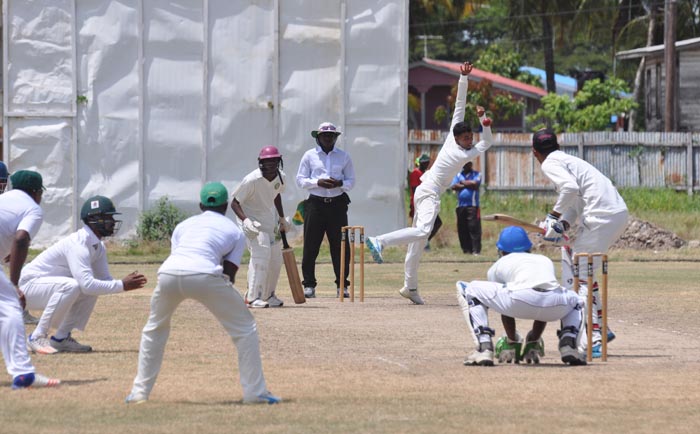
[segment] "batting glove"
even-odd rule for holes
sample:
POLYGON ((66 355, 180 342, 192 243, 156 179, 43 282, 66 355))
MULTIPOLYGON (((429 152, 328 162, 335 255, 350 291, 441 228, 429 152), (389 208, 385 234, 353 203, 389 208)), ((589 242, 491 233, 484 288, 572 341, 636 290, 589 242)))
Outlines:
POLYGON ((243 221, 243 225, 242 229, 247 238, 254 238, 258 236, 260 232, 259 228, 260 228, 261 224, 248 218, 243 221))
POLYGON ((285 233, 290 231, 290 225, 287 220, 283 217, 280 216, 279 219, 279 226, 280 232, 285 232, 285 233))
POLYGON ((564 229, 563 225, 559 222, 559 218, 551 214, 548 214, 544 222, 543 228, 545 232, 543 239, 546 241, 554 243, 559 243, 563 240, 564 236, 564 229))

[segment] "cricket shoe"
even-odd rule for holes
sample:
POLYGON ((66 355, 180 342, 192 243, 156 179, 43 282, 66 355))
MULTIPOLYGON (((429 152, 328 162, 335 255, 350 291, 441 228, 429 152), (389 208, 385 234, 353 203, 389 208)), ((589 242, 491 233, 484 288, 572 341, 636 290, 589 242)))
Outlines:
POLYGON ((269 303, 259 298, 258 298, 249 303, 248 306, 250 308, 266 308, 270 307, 269 303))
POLYGON ((135 393, 131 392, 126 398, 125 401, 126 404, 142 404, 148 401, 148 397, 146 395, 139 393, 135 393))
POLYGON ((25 325, 35 325, 39 323, 39 318, 33 316, 28 310, 24 310, 23 313, 23 321, 25 325))
POLYGON ((269 392, 266 392, 254 398, 245 398, 243 401, 244 404, 267 404, 271 405, 283 402, 281 398, 273 395, 269 392))
POLYGON ((55 387, 59 386, 61 382, 59 379, 51 378, 45 376, 40 374, 34 373, 24 374, 14 377, 12 385, 12 390, 31 388, 51 387, 55 387))
POLYGON ((313 287, 306 287, 305 286, 304 291, 305 298, 315 298, 315 288, 313 287))
POLYGON ((495 349, 495 357, 498 359, 499 363, 512 363, 510 362, 519 363, 520 361, 520 356, 522 345, 522 338, 517 334, 517 341, 512 341, 505 336, 503 336, 497 341, 495 349))
POLYGON ((562 362, 569 365, 574 366, 582 366, 587 364, 584 354, 576 348, 576 342, 574 337, 569 336, 561 338, 559 342, 559 349, 561 357, 562 362))
MULTIPOLYGON (((595 358, 601 358, 602 356, 602 338, 601 340, 595 341, 594 342, 592 348, 592 357, 595 358)), ((607 343, 609 343, 616 338, 616 337, 615 333, 608 329, 607 334, 607 343)))
POLYGON ((83 353, 93 351, 91 346, 81 344, 78 342, 69 334, 66 338, 59 340, 52 336, 50 340, 50 344, 53 348, 59 352, 68 352, 83 353))
MULTIPOLYGON (((349 292, 347 288, 344 288, 343 293, 343 297, 346 298, 350 298, 350 296, 349 292)), ((340 288, 337 288, 336 297, 339 297, 340 295, 340 288)))
POLYGON ((545 353, 544 348, 544 342, 542 338, 540 338, 536 341, 527 342, 523 350, 521 359, 525 361, 528 364, 540 364, 540 358, 544 357, 545 353))
POLYGON ((58 352, 51 344, 46 334, 37 336, 30 335, 27 340, 28 349, 37 354, 43 354, 45 355, 54 354, 58 352))
POLYGON ((273 294, 266 300, 265 300, 271 308, 280 307, 284 305, 283 301, 278 298, 273 294))
POLYGON ((408 289, 407 287, 403 287, 399 292, 401 296, 410 300, 417 305, 424 305, 424 301, 421 297, 417 288, 415 289, 408 289))
POLYGON ((366 240, 366 244, 370 251, 375 262, 379 264, 383 263, 382 251, 382 247, 379 241, 374 237, 368 237, 366 240))
POLYGON ((469 355, 464 361, 463 364, 467 366, 471 365, 486 366, 494 366, 494 354, 492 350, 485 349, 487 350, 480 351, 476 350, 469 355))

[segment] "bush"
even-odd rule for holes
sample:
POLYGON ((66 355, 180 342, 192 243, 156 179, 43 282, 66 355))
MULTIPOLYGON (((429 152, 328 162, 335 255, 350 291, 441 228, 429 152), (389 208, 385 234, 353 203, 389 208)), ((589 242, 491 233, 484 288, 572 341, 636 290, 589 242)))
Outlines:
POLYGON ((142 213, 136 229, 138 238, 144 241, 169 241, 176 226, 178 224, 187 218, 186 214, 171 203, 167 196, 163 196, 157 202, 154 207, 149 210, 142 213))

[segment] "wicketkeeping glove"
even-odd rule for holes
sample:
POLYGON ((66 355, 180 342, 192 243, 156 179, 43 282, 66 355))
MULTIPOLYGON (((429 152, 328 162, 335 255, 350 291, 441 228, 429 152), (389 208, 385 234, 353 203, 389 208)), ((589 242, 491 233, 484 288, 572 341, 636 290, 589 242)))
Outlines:
POLYGON ((260 223, 252 220, 247 217, 243 222, 242 228, 245 235, 249 238, 253 238, 257 237, 260 232, 259 229, 261 225, 260 223))

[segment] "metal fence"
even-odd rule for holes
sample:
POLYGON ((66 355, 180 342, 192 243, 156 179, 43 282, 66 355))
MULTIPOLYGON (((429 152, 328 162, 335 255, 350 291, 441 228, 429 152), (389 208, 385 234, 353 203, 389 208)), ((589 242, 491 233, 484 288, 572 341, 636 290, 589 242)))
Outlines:
MULTIPOLYGON (((700 189, 700 133, 589 132, 560 134, 558 138, 562 151, 582 158, 596 167, 619 187, 642 187, 655 188, 662 187, 688 191, 688 195, 700 189)), ((531 152, 531 134, 494 134, 494 144, 483 158, 477 158, 473 165, 482 172, 484 187, 489 190, 535 191, 554 189, 552 184, 545 178, 531 152)), ((428 153, 434 159, 443 143, 447 133, 438 131, 409 130, 409 168, 415 158, 422 153, 428 153)), ((475 143, 480 139, 477 133, 474 138, 475 143)))

